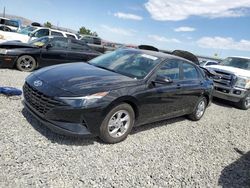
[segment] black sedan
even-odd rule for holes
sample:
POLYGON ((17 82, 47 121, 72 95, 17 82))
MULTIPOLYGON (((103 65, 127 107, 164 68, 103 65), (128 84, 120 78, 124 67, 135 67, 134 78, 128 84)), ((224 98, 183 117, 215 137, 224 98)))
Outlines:
POLYGON ((0 44, 0 67, 5 68, 12 68, 16 67, 19 70, 29 72, 39 67, 43 67, 58 64, 80 61, 87 61, 91 59, 102 54, 94 50, 88 46, 83 41, 61 37, 55 37, 52 36, 48 37, 43 37, 33 41, 27 44, 19 42, 7 42, 0 44))
POLYGON ((86 63, 76 63, 53 66, 41 69, 28 76, 23 88, 24 92, 24 103, 27 110, 46 126, 59 133, 69 135, 88 135, 90 134, 98 136, 104 141, 108 143, 114 143, 119 142, 125 139, 131 130, 133 126, 141 125, 174 117, 186 115, 193 120, 199 120, 203 115, 206 108, 211 102, 211 95, 213 88, 213 83, 197 65, 185 59, 176 56, 164 54, 160 52, 156 52, 132 49, 122 49, 98 57, 86 63))

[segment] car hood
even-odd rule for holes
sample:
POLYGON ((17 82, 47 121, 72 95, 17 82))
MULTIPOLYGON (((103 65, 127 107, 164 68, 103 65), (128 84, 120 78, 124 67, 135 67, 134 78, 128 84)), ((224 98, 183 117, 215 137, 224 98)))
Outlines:
POLYGON ((58 89, 63 90, 76 96, 83 96, 93 94, 98 92, 109 91, 123 87, 133 86, 138 83, 138 81, 129 77, 116 73, 96 67, 87 63, 69 63, 65 64, 47 67, 34 72, 31 76, 34 76, 46 84, 58 89))
POLYGON ((19 42, 13 42, 9 41, 11 42, 5 42, 0 44, 0 48, 12 49, 17 48, 37 48, 36 46, 25 43, 19 42))
POLYGON ((1 35, 3 40, 6 41, 15 41, 13 40, 17 41, 28 42, 28 41, 30 37, 27 35, 22 34, 14 32, 0 31, 0 35, 1 35))
POLYGON ((212 66, 207 66, 207 68, 210 68, 214 70, 221 70, 235 75, 240 76, 246 77, 250 77, 250 71, 248 70, 246 70, 238 68, 228 66, 216 65, 210 65, 212 66))

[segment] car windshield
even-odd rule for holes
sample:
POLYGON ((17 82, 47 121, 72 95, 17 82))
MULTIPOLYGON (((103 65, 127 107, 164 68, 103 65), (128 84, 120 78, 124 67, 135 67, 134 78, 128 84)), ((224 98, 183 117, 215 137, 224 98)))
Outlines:
POLYGON ((141 79, 145 78, 154 67, 160 63, 160 59, 159 58, 152 55, 149 55, 144 53, 140 51, 124 50, 116 50, 118 51, 111 52, 91 60, 89 63, 95 66, 115 72, 132 78, 141 79))
POLYGON ((27 35, 36 29, 35 27, 29 27, 31 26, 27 27, 24 28, 19 31, 18 32, 18 33, 27 35))
POLYGON ((229 57, 222 61, 220 65, 227 66, 229 66, 242 69, 249 70, 250 70, 250 59, 243 58, 229 57))
POLYGON ((39 47, 43 47, 49 40, 49 38, 47 37, 42 37, 31 41, 30 43, 29 41, 29 44, 39 47))

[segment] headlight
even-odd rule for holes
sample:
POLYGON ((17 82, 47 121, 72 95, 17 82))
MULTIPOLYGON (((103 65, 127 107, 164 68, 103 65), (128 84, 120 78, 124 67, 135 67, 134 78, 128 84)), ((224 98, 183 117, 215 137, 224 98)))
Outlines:
POLYGON ((7 54, 7 49, 0 49, 0 54, 7 54))
POLYGON ((237 87, 246 89, 250 89, 250 78, 242 77, 238 77, 235 85, 237 87))
POLYGON ((96 102, 100 99, 107 95, 110 92, 100 92, 98 93, 97 93, 90 95, 82 97, 59 97, 59 99, 71 106, 75 107, 79 107, 79 108, 81 107, 88 106, 88 105, 96 102))

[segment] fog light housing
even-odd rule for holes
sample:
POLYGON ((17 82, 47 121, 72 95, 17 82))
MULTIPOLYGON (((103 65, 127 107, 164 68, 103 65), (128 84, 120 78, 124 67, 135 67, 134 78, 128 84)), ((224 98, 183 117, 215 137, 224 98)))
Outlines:
POLYGON ((233 93, 237 95, 241 95, 241 91, 239 90, 234 90, 234 92, 233 93))

